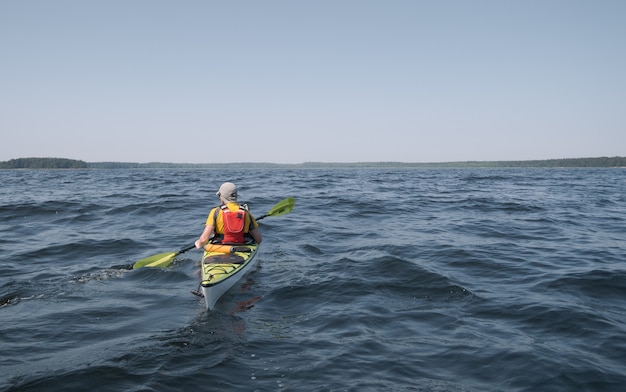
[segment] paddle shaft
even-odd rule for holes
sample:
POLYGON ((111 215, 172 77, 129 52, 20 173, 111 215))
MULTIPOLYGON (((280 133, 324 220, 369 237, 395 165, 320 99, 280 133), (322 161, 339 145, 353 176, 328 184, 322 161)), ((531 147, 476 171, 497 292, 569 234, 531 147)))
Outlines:
POLYGON ((181 254, 185 252, 194 248, 195 248, 195 244, 194 244, 192 245, 191 245, 182 249, 175 254, 178 254, 176 255, 181 254))

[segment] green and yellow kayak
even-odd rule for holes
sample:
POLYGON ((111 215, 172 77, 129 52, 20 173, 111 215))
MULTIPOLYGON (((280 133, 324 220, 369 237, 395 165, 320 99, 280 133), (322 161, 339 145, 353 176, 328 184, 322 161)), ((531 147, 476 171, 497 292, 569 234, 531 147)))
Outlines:
POLYGON ((207 245, 202 258, 201 273, 201 288, 207 310, 212 310, 220 297, 240 280, 244 276, 251 271, 256 263, 255 258, 259 245, 255 243, 250 244, 232 245, 211 244, 207 245))

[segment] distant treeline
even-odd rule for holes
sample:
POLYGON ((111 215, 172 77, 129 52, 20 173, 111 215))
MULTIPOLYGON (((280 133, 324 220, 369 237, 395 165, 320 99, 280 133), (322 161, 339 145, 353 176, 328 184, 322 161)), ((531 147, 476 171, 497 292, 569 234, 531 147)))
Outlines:
POLYGON ((472 162, 460 162, 439 164, 440 166, 457 167, 492 167, 515 168, 568 168, 591 168, 614 167, 626 167, 626 157, 619 157, 578 158, 553 159, 547 160, 510 161, 494 161, 472 162))
POLYGON ((86 169, 90 167, 85 161, 61 158, 19 158, 17 159, 13 159, 8 161, 0 162, 0 169, 86 169))
POLYGON ((95 162, 89 163, 84 161, 61 158, 21 158, 0 162, 0 169, 137 169, 142 168, 165 169, 230 169, 273 168, 419 168, 539 168, 591 168, 614 167, 626 167, 626 157, 599 157, 597 158, 579 158, 519 161, 473 161, 461 162, 427 163, 381 162, 335 163, 310 162, 298 164, 250 163, 218 163, 196 164, 166 163, 159 162, 145 163, 119 162, 95 162))
POLYGON ((442 168, 591 168, 626 167, 626 157, 599 157, 597 158, 576 158, 541 160, 513 161, 475 161, 453 162, 417 163, 387 162, 337 163, 324 163, 310 162, 296 165, 302 167, 309 167, 313 168, 318 167, 378 167, 382 168, 387 167, 442 168))

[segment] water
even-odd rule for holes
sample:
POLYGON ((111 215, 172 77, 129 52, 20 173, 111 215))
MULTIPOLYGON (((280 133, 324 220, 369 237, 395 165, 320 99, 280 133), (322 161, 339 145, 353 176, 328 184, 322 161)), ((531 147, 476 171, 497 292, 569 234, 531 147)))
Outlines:
POLYGON ((236 391, 621 391, 626 379, 626 173, 623 169, 295 169, 207 171, 206 170, 130 170, 46 171, 0 171, 0 391, 162 391, 167 390, 236 391), (264 219, 260 225, 264 238, 257 268, 221 299, 215 311, 207 312, 201 299, 189 293, 198 287, 199 250, 181 254, 171 268, 128 270, 128 264, 157 253, 175 251, 192 243, 199 235, 220 183, 231 180, 240 185, 240 200, 248 202, 254 214, 261 215, 286 196, 298 200, 292 214, 264 219))

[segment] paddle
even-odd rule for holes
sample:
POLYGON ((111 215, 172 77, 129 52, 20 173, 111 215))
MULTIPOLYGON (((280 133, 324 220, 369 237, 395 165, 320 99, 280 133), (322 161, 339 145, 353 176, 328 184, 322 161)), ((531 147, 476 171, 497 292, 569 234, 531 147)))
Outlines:
POLYGON ((282 200, 276 204, 274 206, 268 213, 256 218, 257 221, 265 218, 271 216, 280 216, 291 212, 295 205, 295 199, 290 197, 282 200))
POLYGON ((134 264, 132 268, 135 269, 143 267, 167 267, 173 260, 177 256, 191 249, 195 248, 195 244, 194 244, 180 250, 176 252, 168 252, 155 255, 142 259, 138 261, 134 264))
MULTIPOLYGON (((184 248, 176 252, 170 252, 162 253, 145 258, 138 261, 131 268, 135 269, 143 267, 159 267, 163 268, 169 266, 175 257, 191 249, 195 248, 195 244, 184 248)), ((286 198, 277 203, 270 209, 268 213, 256 218, 257 221, 271 216, 281 216, 290 213, 293 209, 295 205, 295 198, 286 198)))

